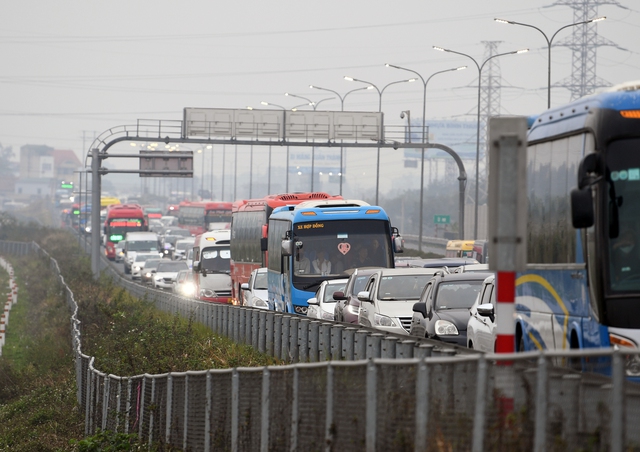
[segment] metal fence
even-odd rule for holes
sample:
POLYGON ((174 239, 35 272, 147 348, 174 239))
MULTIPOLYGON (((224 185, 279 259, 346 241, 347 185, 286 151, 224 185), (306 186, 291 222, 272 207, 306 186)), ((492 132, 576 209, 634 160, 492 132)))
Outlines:
MULTIPOLYGON (((624 378, 625 355, 613 350, 584 350, 577 352, 501 355, 463 354, 444 356, 431 348, 431 356, 406 359, 331 360, 318 354, 318 362, 255 368, 242 368, 124 377, 104 374, 93 367, 93 358, 82 354, 73 294, 58 276, 72 312, 72 324, 78 386, 78 400, 85 413, 87 435, 99 429, 138 433, 144 439, 192 451, 227 450, 239 451, 298 450, 348 451, 353 450, 406 450, 429 451, 456 450, 640 450, 640 386, 624 378), (587 373, 572 371, 569 367, 587 369, 587 373)), ((210 311, 198 313, 224 333, 241 341, 242 313, 251 312, 251 327, 245 313, 245 334, 250 329, 252 343, 276 349, 278 341, 271 341, 265 315, 258 315, 258 328, 254 329, 253 310, 210 306, 210 311)), ((377 350, 377 339, 369 339, 365 353, 354 348, 354 358, 377 350)), ((31 251, 48 259, 46 252, 26 243, 17 252, 31 251)), ((59 273, 56 261, 50 258, 52 271, 59 273)), ((6 254, 5 244, 0 242, 0 253, 6 254)), ((309 361, 315 356, 309 346, 309 361)), ((324 332, 323 341, 331 340, 324 332)))

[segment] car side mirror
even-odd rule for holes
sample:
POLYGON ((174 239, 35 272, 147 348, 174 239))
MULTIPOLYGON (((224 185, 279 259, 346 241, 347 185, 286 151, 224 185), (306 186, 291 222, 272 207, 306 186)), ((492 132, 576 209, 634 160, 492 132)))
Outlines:
POLYGON ((345 292, 338 291, 333 293, 333 299, 336 300, 346 300, 347 298, 344 293, 345 292))
POLYGON ((594 215, 592 193, 591 186, 586 187, 581 189, 576 188, 572 190, 570 194, 571 207, 572 223, 573 227, 577 229, 592 227, 594 223, 594 215))
POLYGON ((371 298, 370 297, 370 292, 366 291, 362 291, 357 294, 357 299, 360 301, 372 302, 371 298))
POLYGON ((416 304, 415 302, 412 309, 414 313, 415 312, 422 314, 423 318, 426 318, 427 316, 426 308, 426 304, 421 302, 417 302, 416 304))
POLYGON ((249 290, 249 284, 247 283, 242 283, 241 286, 241 290, 249 290))
POLYGON ((307 303, 310 305, 319 305, 318 299, 314 297, 309 299, 308 298, 307 303))
POLYGON ((481 316, 490 318, 492 322, 495 320, 494 307, 491 303, 488 303, 484 304, 478 305, 477 310, 478 314, 481 316))

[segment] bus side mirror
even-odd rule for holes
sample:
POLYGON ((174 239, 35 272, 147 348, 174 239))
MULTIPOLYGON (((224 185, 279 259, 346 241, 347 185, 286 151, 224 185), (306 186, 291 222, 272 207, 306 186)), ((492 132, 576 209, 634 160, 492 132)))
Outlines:
POLYGON ((293 253, 293 240, 287 239, 281 241, 281 247, 282 255, 285 256, 291 256, 293 253))
POLYGON ((268 238, 266 237, 262 237, 260 240, 261 253, 262 252, 268 251, 268 238))
POLYGON ((404 249, 404 240, 401 236, 397 236, 393 238, 394 252, 397 253, 403 253, 404 249))
POLYGON ((572 223, 573 227, 577 229, 592 227, 594 223, 594 216, 592 192, 590 186, 586 186, 585 188, 579 189, 578 188, 574 189, 570 192, 572 223))

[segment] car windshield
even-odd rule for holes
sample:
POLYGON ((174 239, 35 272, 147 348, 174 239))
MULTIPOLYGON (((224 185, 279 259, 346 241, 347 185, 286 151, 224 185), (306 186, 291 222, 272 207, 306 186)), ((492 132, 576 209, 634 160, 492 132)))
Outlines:
POLYGON ((325 289, 323 302, 328 303, 334 303, 337 301, 333 299, 334 292, 344 292, 345 288, 345 281, 340 283, 331 283, 327 285, 325 289))
POLYGON ((355 282, 354 280, 353 289, 353 294, 356 295, 360 292, 364 290, 366 283, 368 280, 369 276, 367 275, 363 275, 361 276, 357 276, 355 282))
POLYGON ((208 271, 230 273, 230 250, 229 246, 221 247, 214 247, 206 248, 202 251, 201 264, 201 268, 208 271))
POLYGON ((157 251, 157 241, 153 240, 145 240, 141 241, 127 241, 127 251, 157 251))
POLYGON ((427 283, 432 277, 432 275, 396 275, 392 276, 383 276, 380 281, 378 292, 378 298, 381 300, 391 301, 398 300, 415 300, 419 299, 423 289, 427 283))
POLYGON ((188 266, 183 262, 163 262, 158 265, 157 270, 158 273, 167 272, 178 272, 182 270, 187 270, 188 266))
POLYGON ((265 273, 257 273, 255 278, 254 285, 254 289, 261 290, 266 290, 268 289, 268 285, 267 280, 268 280, 266 271, 265 273))
POLYGON ((162 263, 162 259, 155 259, 151 260, 152 259, 145 261, 145 269, 148 270, 157 269, 158 266, 161 261, 162 263))
POLYGON ((465 281, 442 283, 438 287, 435 299, 435 310, 456 309, 470 309, 476 299, 477 295, 481 289, 483 280, 465 281))

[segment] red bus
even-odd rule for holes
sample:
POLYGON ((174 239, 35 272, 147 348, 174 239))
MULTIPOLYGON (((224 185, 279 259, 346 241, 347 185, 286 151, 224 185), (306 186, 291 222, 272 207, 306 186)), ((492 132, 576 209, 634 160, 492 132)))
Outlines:
POLYGON ((344 199, 340 196, 333 196, 323 192, 268 195, 260 199, 256 199, 236 201, 233 205, 231 228, 231 258, 230 267, 232 287, 232 296, 235 304, 240 300, 240 287, 242 283, 248 282, 251 272, 255 269, 266 266, 267 258, 266 252, 267 248, 268 224, 269 217, 275 208, 288 205, 295 205, 305 201, 318 200, 329 200, 344 199))
POLYGON ((215 230, 229 229, 231 223, 232 203, 228 202, 194 202, 184 201, 179 204, 178 213, 178 223, 181 228, 188 229, 192 235, 198 235, 208 231, 215 230))
POLYGON ((127 232, 144 231, 148 230, 142 207, 136 204, 124 204, 122 205, 112 205, 108 207, 107 214, 104 225, 105 239, 106 243, 105 248, 106 257, 111 260, 115 260, 115 244, 119 242, 125 238, 127 232))

